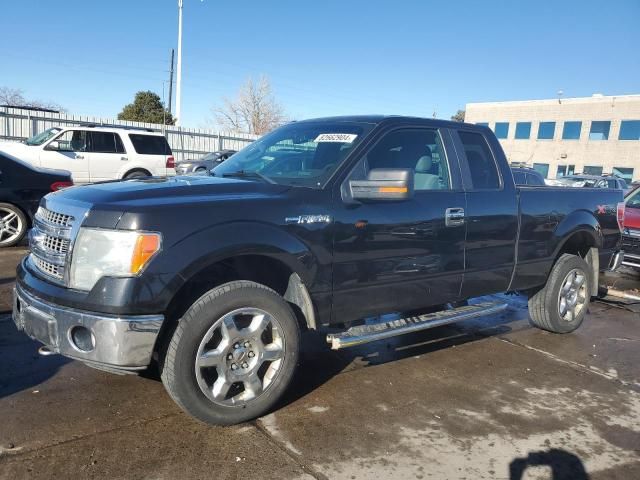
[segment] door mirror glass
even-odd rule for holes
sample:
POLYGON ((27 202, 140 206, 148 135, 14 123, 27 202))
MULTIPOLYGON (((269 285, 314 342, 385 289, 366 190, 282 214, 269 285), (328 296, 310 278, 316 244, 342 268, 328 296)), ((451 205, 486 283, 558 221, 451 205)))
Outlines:
POLYGON ((54 140, 47 145, 46 149, 49 150, 60 150, 60 143, 56 140, 54 140))
POLYGON ((357 200, 387 200, 396 201, 409 199, 413 196, 414 190, 414 171, 411 169, 395 169, 380 168, 370 170, 366 180, 353 180, 349 181, 352 197, 357 200))

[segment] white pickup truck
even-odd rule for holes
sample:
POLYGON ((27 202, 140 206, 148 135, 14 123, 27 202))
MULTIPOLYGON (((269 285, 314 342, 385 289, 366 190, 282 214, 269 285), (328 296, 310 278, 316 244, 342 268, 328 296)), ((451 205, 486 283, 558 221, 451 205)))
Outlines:
POLYGON ((165 137, 159 132, 143 129, 115 127, 81 126, 83 127, 56 127, 48 129, 22 142, 0 142, 0 152, 7 153, 36 166, 71 171, 74 183, 86 183, 106 180, 134 178, 134 177, 175 175, 175 161, 170 147, 165 137))

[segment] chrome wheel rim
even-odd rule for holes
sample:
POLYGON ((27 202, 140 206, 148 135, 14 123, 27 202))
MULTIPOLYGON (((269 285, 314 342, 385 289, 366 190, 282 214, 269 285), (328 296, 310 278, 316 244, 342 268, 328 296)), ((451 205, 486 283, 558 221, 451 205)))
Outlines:
POLYGON ((586 274, 580 269, 572 269, 566 276, 563 281, 559 292, 558 307, 558 312, 561 318, 568 322, 574 321, 582 312, 585 307, 587 300, 587 289, 586 274))
POLYGON ((285 354, 285 344, 283 330, 278 320, 267 312, 256 308, 245 307, 230 312, 219 319, 207 331, 199 345, 195 360, 195 373, 198 384, 203 394, 211 401, 217 404, 227 406, 243 405, 259 397, 271 387, 282 367, 285 354))
POLYGON ((19 215, 12 210, 7 208, 0 208, 0 245, 13 242, 21 235, 24 227, 22 220, 19 215))

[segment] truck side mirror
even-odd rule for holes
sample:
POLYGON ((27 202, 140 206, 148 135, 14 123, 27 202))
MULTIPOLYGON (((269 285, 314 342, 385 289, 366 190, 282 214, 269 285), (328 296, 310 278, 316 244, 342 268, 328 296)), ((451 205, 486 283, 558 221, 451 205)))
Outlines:
POLYGON ((381 168, 379 169, 372 169, 369 173, 366 180, 350 180, 349 185, 351 190, 352 198, 358 200, 386 200, 397 201, 406 200, 413 197, 414 191, 414 171, 411 169, 393 169, 381 168))

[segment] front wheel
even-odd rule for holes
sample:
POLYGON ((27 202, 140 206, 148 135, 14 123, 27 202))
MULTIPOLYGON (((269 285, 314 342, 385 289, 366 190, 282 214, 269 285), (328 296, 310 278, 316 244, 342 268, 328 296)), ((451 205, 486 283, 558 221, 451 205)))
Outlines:
POLYGON ((580 256, 564 254, 558 260, 553 267, 546 284, 543 288, 530 297, 528 304, 530 317, 533 324, 538 327, 556 333, 567 333, 579 328, 587 312, 590 301, 590 283, 589 266, 580 256))
POLYGON ((197 419, 210 424, 227 425, 249 420, 267 412, 279 399, 292 379, 298 360, 300 335, 296 317, 285 300, 274 291, 263 285, 247 281, 235 281, 210 290, 193 304, 179 322, 167 349, 162 370, 162 379, 167 391, 181 408, 197 419))

